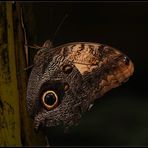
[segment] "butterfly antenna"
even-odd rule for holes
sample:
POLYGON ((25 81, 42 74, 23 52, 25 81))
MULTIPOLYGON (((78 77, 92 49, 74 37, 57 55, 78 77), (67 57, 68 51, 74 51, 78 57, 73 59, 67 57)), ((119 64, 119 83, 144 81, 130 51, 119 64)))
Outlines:
POLYGON ((62 25, 68 16, 68 14, 65 14, 65 15, 60 23, 57 28, 54 34, 52 40, 52 44, 54 41, 56 36, 62 25))

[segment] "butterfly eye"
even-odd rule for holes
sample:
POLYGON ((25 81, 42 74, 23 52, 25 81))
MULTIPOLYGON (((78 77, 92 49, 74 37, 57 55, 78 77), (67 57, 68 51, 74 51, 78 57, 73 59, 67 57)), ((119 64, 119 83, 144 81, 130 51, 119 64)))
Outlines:
POLYGON ((71 65, 64 65, 62 69, 65 74, 70 74, 72 72, 73 68, 71 65))
POLYGON ((127 56, 124 56, 123 60, 127 66, 128 65, 129 65, 130 60, 129 59, 127 56))
POLYGON ((43 94, 41 100, 42 98, 42 103, 44 107, 48 110, 50 110, 57 106, 58 102, 58 97, 56 93, 53 91, 49 90, 47 91, 43 94))

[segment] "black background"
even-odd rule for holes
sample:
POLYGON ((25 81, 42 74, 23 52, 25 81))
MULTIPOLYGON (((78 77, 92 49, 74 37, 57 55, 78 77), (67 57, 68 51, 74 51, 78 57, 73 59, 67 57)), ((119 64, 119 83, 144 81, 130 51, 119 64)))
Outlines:
POLYGON ((148 97, 147 93, 148 73, 148 6, 148 2, 24 2, 23 5, 25 14, 29 16, 25 20, 27 31, 27 36, 29 44, 37 44, 41 46, 47 39, 52 39, 53 38, 58 26, 66 14, 68 16, 60 28, 53 42, 54 46, 74 41, 85 41, 103 43, 119 49, 129 56, 133 62, 135 67, 134 75, 130 78, 128 82, 104 95, 101 101, 97 101, 91 110, 81 119, 79 126, 73 129, 70 134, 61 137, 61 133, 57 130, 54 134, 51 132, 49 137, 52 136, 56 144, 54 145, 81 145, 114 146, 144 146, 148 145, 148 97), (33 11, 33 18, 29 17, 30 7, 33 11), (30 25, 29 19, 33 19, 34 23, 33 26, 30 25))

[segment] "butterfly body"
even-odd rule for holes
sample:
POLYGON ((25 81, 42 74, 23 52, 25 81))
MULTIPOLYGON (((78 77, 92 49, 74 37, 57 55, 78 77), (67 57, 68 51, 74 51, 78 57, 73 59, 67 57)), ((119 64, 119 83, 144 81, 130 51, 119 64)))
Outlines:
POLYGON ((97 43, 85 42, 75 42, 66 44, 53 48, 48 48, 48 44, 44 44, 43 48, 36 53, 34 60, 34 65, 30 75, 27 91, 27 108, 30 114, 34 120, 35 127, 37 130, 39 126, 46 127, 50 127, 55 126, 62 125, 67 128, 73 125, 76 125, 82 116, 82 114, 89 110, 92 105, 94 101, 102 96, 107 92, 113 88, 117 87, 127 80, 133 73, 134 67, 132 62, 125 54, 118 50, 109 46, 97 43))

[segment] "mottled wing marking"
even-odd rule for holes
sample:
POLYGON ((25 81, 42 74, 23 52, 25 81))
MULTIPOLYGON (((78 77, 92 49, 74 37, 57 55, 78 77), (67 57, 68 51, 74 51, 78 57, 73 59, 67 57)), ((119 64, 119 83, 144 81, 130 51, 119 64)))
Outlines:
POLYGON ((71 45, 70 45, 66 47, 70 50, 68 50, 68 54, 67 59, 71 61, 83 76, 84 73, 93 72, 91 71, 95 69, 98 68, 99 58, 99 50, 98 50, 101 45, 100 44, 96 44, 90 43, 89 44, 85 43, 77 43, 79 44, 71 45))
POLYGON ((107 63, 108 63, 108 60, 112 59, 115 55, 117 56, 121 54, 122 53, 117 50, 113 49, 112 51, 111 48, 113 47, 111 47, 96 43, 85 43, 81 42, 83 43, 74 43, 63 47, 61 51, 62 55, 67 59, 72 62, 82 75, 86 74, 84 73, 89 73, 107 63))

